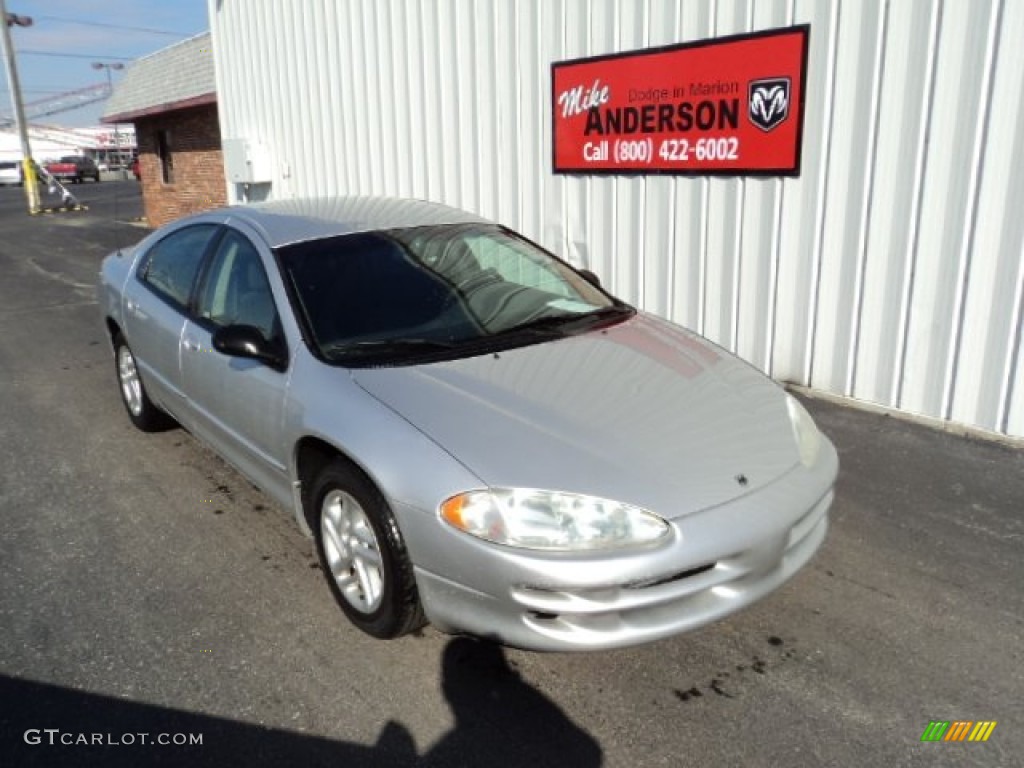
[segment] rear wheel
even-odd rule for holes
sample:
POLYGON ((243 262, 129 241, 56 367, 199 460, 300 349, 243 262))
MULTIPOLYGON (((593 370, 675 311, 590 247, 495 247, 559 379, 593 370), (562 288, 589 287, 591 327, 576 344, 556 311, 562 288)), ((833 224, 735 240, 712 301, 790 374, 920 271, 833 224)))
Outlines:
POLYGON ((398 525, 384 497, 363 474, 350 465, 338 460, 326 466, 314 480, 307 497, 313 525, 319 562, 334 596, 349 620, 362 631, 379 638, 396 638, 425 624, 416 588, 413 572, 398 525))
POLYGON ((142 431, 150 432, 165 429, 172 423, 169 417, 151 402, 146 392, 135 361, 134 355, 121 334, 117 334, 114 339, 115 363, 121 397, 123 403, 133 424, 142 431))

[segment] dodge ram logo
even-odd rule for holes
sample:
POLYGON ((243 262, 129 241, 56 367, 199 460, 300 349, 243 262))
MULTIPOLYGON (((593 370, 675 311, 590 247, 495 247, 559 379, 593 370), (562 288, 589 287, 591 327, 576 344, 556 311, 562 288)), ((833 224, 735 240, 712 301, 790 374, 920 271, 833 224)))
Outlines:
POLYGON ((749 105, 748 112, 750 122, 763 131, 771 131, 787 118, 790 96, 790 79, 781 77, 749 81, 749 105))

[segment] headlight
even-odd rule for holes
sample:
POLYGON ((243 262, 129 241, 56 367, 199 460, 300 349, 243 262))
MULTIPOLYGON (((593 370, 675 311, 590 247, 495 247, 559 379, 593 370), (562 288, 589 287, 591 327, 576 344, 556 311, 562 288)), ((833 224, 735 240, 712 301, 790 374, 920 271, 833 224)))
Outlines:
POLYGON ((601 550, 649 544, 667 534, 669 526, 665 520, 645 510, 625 504, 585 495, 526 489, 493 488, 466 492, 446 500, 440 507, 441 517, 453 527, 492 542, 516 547, 555 551, 601 550))
POLYGON ((811 416, 797 399, 791 395, 787 395, 787 404, 789 415, 802 464, 807 467, 811 467, 816 461, 820 446, 821 436, 811 416))

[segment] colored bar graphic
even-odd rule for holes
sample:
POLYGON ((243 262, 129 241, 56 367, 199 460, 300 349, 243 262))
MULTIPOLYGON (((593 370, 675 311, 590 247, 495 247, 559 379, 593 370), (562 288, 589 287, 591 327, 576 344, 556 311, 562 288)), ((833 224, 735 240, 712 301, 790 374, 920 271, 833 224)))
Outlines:
POLYGON ((967 740, 972 741, 976 741, 980 742, 987 741, 997 723, 996 721, 979 721, 967 740))
POLYGON ((963 741, 966 737, 973 722, 969 721, 954 721, 950 729, 943 740, 946 741, 963 741))
POLYGON ((978 742, 983 742, 988 740, 997 725, 997 721, 930 721, 923 733, 920 740, 924 742, 961 742, 965 741, 978 742))

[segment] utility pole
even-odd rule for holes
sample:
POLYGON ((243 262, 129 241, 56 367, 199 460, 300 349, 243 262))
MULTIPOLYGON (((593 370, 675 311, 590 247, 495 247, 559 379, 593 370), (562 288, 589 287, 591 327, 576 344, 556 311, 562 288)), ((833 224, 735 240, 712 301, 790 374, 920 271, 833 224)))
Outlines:
POLYGON ((0 40, 2 44, 8 80, 10 87, 15 119, 22 149, 23 181, 30 215, 40 211, 40 199, 36 175, 28 135, 28 127, 24 113, 20 83, 18 76, 13 46, 10 33, 10 27, 16 25, 26 27, 33 23, 31 18, 9 14, 6 9, 4 0, 0 0, 0 40))

